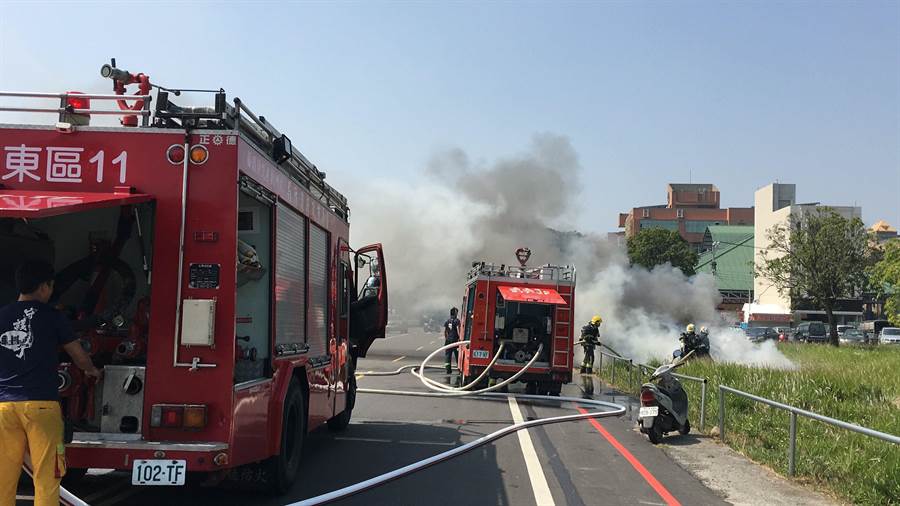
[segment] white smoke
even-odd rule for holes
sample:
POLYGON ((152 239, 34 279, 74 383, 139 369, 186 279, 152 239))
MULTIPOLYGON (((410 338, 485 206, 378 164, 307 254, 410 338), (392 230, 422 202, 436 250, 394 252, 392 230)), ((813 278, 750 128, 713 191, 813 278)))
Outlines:
POLYGON ((772 344, 761 346, 750 344, 739 330, 729 329, 716 312, 719 295, 712 277, 703 273, 689 278, 667 263, 651 270, 630 266, 624 249, 600 236, 561 231, 577 209, 580 165, 575 151, 567 138, 549 134, 536 135, 525 152, 487 165, 476 164, 459 148, 435 155, 423 172, 423 177, 415 181, 382 180, 366 186, 364 194, 351 195, 354 210, 352 227, 354 244, 384 243, 391 305, 412 321, 427 311, 460 305, 465 274, 474 261, 512 263, 516 247, 527 246, 534 252, 530 264, 569 264, 577 266, 576 321, 585 322, 595 313, 604 318, 601 340, 624 355, 643 362, 653 358, 666 358, 679 346, 678 337, 687 321, 711 327, 712 356, 718 360, 783 367, 791 364, 772 344))

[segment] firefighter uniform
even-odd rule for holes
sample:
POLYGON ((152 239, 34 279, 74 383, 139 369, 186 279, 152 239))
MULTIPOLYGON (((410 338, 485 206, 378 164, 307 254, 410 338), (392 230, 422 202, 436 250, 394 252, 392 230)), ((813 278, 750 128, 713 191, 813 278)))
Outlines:
POLYGON ((582 344, 584 353, 584 357, 581 368, 581 373, 590 373, 593 371, 594 355, 594 347, 599 344, 599 327, 603 320, 598 316, 594 316, 590 322, 582 328, 581 335, 582 344))
MULTIPOLYGON (((461 323, 457 316, 457 312, 455 308, 451 312, 450 318, 444 323, 445 345, 447 345, 458 342, 460 337, 459 331, 461 323)), ((447 374, 450 374, 452 370, 451 367, 453 358, 458 358, 458 348, 452 348, 445 351, 445 369, 447 374)))

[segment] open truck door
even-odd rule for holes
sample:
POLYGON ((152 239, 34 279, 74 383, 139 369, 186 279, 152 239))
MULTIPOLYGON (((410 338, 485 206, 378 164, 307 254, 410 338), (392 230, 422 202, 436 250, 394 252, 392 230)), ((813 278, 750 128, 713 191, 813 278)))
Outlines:
POLYGON ((388 315, 388 287, 382 245, 379 243, 366 246, 355 252, 355 283, 359 290, 357 300, 350 303, 350 342, 354 356, 364 358, 374 339, 385 337, 388 315))

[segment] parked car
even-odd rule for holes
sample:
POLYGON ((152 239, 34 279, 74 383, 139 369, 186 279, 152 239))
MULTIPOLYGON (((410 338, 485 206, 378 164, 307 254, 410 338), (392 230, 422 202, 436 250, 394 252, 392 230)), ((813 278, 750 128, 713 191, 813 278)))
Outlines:
POLYGON ((837 325, 837 331, 839 338, 843 336, 846 331, 852 329, 856 329, 856 327, 851 325, 837 325))
POLYGON ((766 327, 751 327, 746 330, 746 334, 749 341, 756 343, 764 341, 768 339, 777 340, 778 338, 778 334, 774 328, 766 327))
POLYGON ((865 336, 863 332, 855 328, 849 328, 851 329, 846 329, 843 333, 839 335, 839 342, 842 344, 860 344, 865 342, 865 336))
POLYGON ((877 344, 882 329, 886 327, 890 327, 890 322, 887 320, 866 320, 861 323, 859 328, 862 330, 866 337, 868 343, 877 344))
POLYGON ((880 344, 900 344, 900 327, 885 327, 881 330, 880 339, 880 344))
POLYGON ((799 325, 798 326, 795 334, 796 340, 804 342, 814 342, 823 343, 827 341, 827 332, 825 324, 821 322, 804 322, 799 325))

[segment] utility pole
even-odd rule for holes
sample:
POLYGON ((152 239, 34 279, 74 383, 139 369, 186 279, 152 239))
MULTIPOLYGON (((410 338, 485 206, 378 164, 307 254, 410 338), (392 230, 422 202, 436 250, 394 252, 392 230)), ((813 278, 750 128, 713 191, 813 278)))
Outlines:
POLYGON ((717 275, 717 269, 716 252, 719 245, 719 241, 714 241, 712 244, 712 254, 711 271, 714 277, 717 275))

